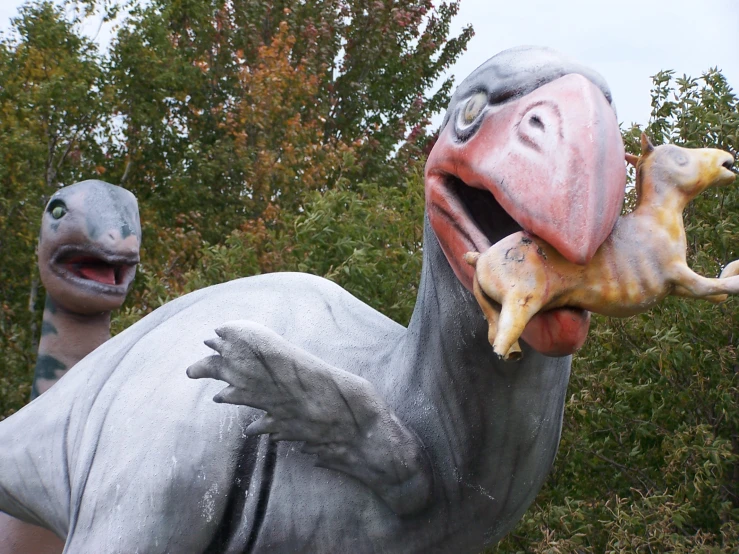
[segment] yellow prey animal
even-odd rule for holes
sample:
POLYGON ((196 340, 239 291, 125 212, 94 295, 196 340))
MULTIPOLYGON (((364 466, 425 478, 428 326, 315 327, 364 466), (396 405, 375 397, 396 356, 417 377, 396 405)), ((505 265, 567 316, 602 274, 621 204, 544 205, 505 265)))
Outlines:
POLYGON ((634 211, 618 219, 611 233, 587 265, 577 265, 568 261, 546 242, 525 232, 517 232, 499 241, 484 253, 468 252, 464 259, 475 268, 474 293, 489 324, 488 338, 496 353, 506 359, 518 359, 522 356, 518 340, 529 320, 538 312, 566 306, 580 308, 609 316, 626 317, 648 310, 669 294, 721 302, 730 294, 739 294, 739 260, 728 264, 718 279, 702 277, 691 270, 686 263, 686 240, 682 212, 689 202, 708 187, 731 184, 737 176, 731 169, 735 159, 730 153, 715 149, 690 149, 669 145, 654 147, 646 136, 642 134, 642 152, 637 161, 637 202, 634 211))

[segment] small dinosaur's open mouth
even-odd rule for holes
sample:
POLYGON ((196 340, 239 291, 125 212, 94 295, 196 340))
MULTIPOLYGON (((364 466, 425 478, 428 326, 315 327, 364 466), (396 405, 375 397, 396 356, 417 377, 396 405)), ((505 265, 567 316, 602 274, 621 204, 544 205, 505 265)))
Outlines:
POLYGON ((129 255, 122 255, 74 245, 65 245, 60 248, 53 257, 51 267, 62 278, 80 287, 88 288, 98 294, 119 295, 125 295, 134 276, 136 266, 139 261, 138 257, 133 257, 129 255))
POLYGON ((122 264, 117 264, 109 263, 102 259, 87 255, 81 255, 79 256, 73 256, 67 259, 59 261, 69 272, 81 278, 108 285, 119 285, 122 283, 129 266, 122 264))

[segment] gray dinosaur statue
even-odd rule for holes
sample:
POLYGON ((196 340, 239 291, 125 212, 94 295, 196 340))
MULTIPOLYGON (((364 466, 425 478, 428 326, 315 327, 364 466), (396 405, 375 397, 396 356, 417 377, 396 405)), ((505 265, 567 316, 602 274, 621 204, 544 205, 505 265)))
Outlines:
POLYGON ((398 325, 330 282, 310 275, 284 273, 250 277, 194 292, 163 306, 83 359, 53 389, 0 424, 0 510, 66 536, 66 553, 349 552, 478 552, 508 533, 534 499, 553 463, 559 440, 572 351, 583 341, 590 321, 584 310, 563 308, 534 317, 523 336, 526 357, 517 364, 503 363, 487 343, 487 324, 471 292, 474 269, 463 260, 464 252, 479 251, 523 228, 542 237, 572 262, 587 262, 610 231, 621 208, 625 183, 624 151, 608 88, 600 75, 545 48, 525 47, 503 52, 478 68, 457 89, 426 167, 427 212, 422 276, 416 307, 408 328, 398 325))
MULTIPOLYGON (((138 262, 141 233, 136 197, 125 189, 97 180, 88 180, 59 189, 49 201, 43 213, 38 248, 38 263, 42 282, 47 291, 32 392, 32 399, 49 389, 73 366, 88 354, 110 338, 110 311, 119 308, 125 299, 133 280, 138 262)), ((23 523, 0 514, 0 554, 62 552, 63 543, 45 529, 23 523)))

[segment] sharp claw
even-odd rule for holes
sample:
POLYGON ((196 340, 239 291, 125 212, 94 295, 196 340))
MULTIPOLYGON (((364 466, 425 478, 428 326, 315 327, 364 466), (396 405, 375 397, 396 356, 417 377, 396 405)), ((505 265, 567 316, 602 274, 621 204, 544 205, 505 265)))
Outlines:
POLYGON ((214 338, 203 341, 205 345, 220 354, 222 354, 223 347, 225 346, 225 341, 218 338, 214 338))
POLYGON ((247 390, 231 385, 220 391, 213 399, 216 403, 227 403, 237 405, 241 405, 254 406, 255 403, 259 403, 253 397, 254 395, 247 390))
POLYGON ((478 252, 466 252, 463 257, 466 262, 470 265, 474 267, 476 267, 478 259, 479 259, 480 255, 478 252))
POLYGON ((243 325, 238 322, 229 322, 217 328, 215 331, 218 336, 225 341, 233 342, 239 338, 240 327, 243 325))
POLYGON ((233 386, 229 386, 222 390, 213 398, 214 402, 221 403, 234 403, 237 398, 239 392, 237 388, 233 386))

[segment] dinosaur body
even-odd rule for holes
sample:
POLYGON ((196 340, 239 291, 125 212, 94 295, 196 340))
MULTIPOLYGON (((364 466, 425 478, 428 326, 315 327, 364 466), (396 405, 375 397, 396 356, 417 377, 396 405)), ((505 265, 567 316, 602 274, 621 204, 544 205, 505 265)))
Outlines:
POLYGON ((540 311, 569 306, 616 317, 626 317, 646 311, 670 294, 702 298, 725 294, 739 294, 739 277, 732 277, 739 263, 729 264, 720 279, 708 279, 691 272, 686 263, 687 243, 681 214, 688 202, 708 187, 733 183, 736 176, 731 170, 735 158, 727 152, 713 149, 688 149, 665 145, 654 148, 643 135, 643 151, 637 166, 637 205, 632 212, 619 218, 610 234, 587 265, 576 265, 567 260, 553 247, 537 237, 524 232, 508 236, 482 254, 468 253, 464 258, 476 268, 475 294, 489 323, 489 339, 496 352, 507 359, 520 357, 517 341, 530 318, 540 311), (500 311, 494 303, 501 304, 500 311))
POLYGON ((623 147, 607 87, 598 75, 546 49, 519 48, 494 57, 467 79, 452 98, 446 123, 426 166, 427 216, 424 237, 424 262, 416 307, 408 329, 398 325, 326 280, 301 274, 272 274, 234 281, 192 293, 163 306, 83 359, 60 383, 29 406, 0 423, 0 443, 11 446, 0 454, 0 510, 48 527, 67 539, 66 552, 435 552, 477 552, 499 540, 520 519, 544 481, 557 451, 571 358, 544 355, 570 353, 574 336, 588 329, 583 317, 572 333, 559 324, 559 314, 534 321, 527 358, 514 368, 500 362, 487 344, 487 325, 475 307, 471 268, 449 253, 487 247, 531 222, 547 202, 524 202, 520 193, 529 176, 505 175, 504 184, 484 168, 486 146, 501 138, 489 155, 501 160, 524 153, 541 186, 545 186, 552 156, 516 135, 521 119, 544 104, 558 116, 558 132, 549 133, 550 112, 538 113, 547 139, 565 159, 559 176, 569 183, 568 168, 577 167, 578 196, 602 200, 608 207, 594 215, 598 202, 584 202, 579 213, 557 215, 563 220, 578 218, 596 239, 558 242, 567 257, 588 259, 614 224, 624 187, 623 147), (481 109, 468 110, 473 95, 487 90, 481 109), (577 138, 594 134, 602 139, 585 143, 577 138), (33 424, 33 437, 16 440, 33 424), (471 124, 458 125, 471 112, 471 124), (548 342, 536 337, 546 329, 548 342))
MULTIPOLYGON (((131 285, 139 258, 141 233, 136 198, 124 189, 98 180, 89 180, 60 189, 50 199, 43 213, 38 252, 38 262, 42 280, 47 292, 32 391, 32 399, 48 390, 75 364, 110 338, 110 311, 122 304, 131 285)), ((65 544, 48 530, 24 523, 0 513, 0 554, 42 554, 61 553, 65 544)), ((48 435, 42 440, 53 440, 48 435)))
MULTIPOLYGON (((495 541, 520 518, 540 487, 556 452, 569 364, 567 359, 555 360, 542 372, 542 357, 532 351, 528 367, 496 371, 482 321, 475 315, 472 296, 438 298, 439 274, 421 288, 430 305, 441 300, 436 322, 451 318, 458 323, 460 348, 444 353, 437 325, 429 325, 428 314, 417 314, 407 331, 329 282, 297 274, 278 274, 232 282, 176 300, 112 339, 81 362, 66 378, 37 400, 47 417, 23 410, 15 418, 49 439, 35 444, 13 446, 3 457, 44 458, 50 471, 40 476, 29 463, 20 498, 31 510, 13 515, 38 518, 67 539, 68 552, 131 552, 145 545, 147 552, 341 551, 364 552, 409 552, 409 542, 415 551, 476 551, 479 544, 495 541), (345 367, 372 382, 400 419, 421 437, 436 469, 434 496, 443 499, 432 511, 401 519, 377 496, 346 474, 313 467, 313 457, 301 453, 299 444, 244 435, 260 411, 211 402, 222 383, 188 380, 183 369, 209 352, 203 343, 223 321, 246 315, 324 360, 345 367), (490 429, 487 422, 510 418, 513 405, 526 407, 526 417, 516 423, 516 433, 490 429), (75 408, 64 426, 49 408, 73 396, 75 408), (518 468, 512 479, 500 480, 488 469, 504 465, 518 468), (176 324, 182 332, 173 338, 162 328, 165 321, 176 324), (308 325, 306 314, 323 318, 325 326, 308 325), (389 380, 384 378, 384 368, 403 368, 389 380), (485 447, 469 448, 472 436, 485 447), (73 445, 66 460, 61 444, 73 445), (524 383, 526 394, 510 394, 524 383), (485 400, 469 402, 485 389, 485 400), (457 311, 468 314, 460 326, 457 311), (367 364, 367 355, 384 362, 367 364), (81 387, 92 392, 84 396, 76 393, 81 387), (291 315, 279 307, 291 306, 291 315), (327 344, 326 335, 338 338, 327 344)), ((429 247, 429 255, 443 259, 437 247, 429 247)), ((447 270, 449 285, 455 277, 447 270)))

